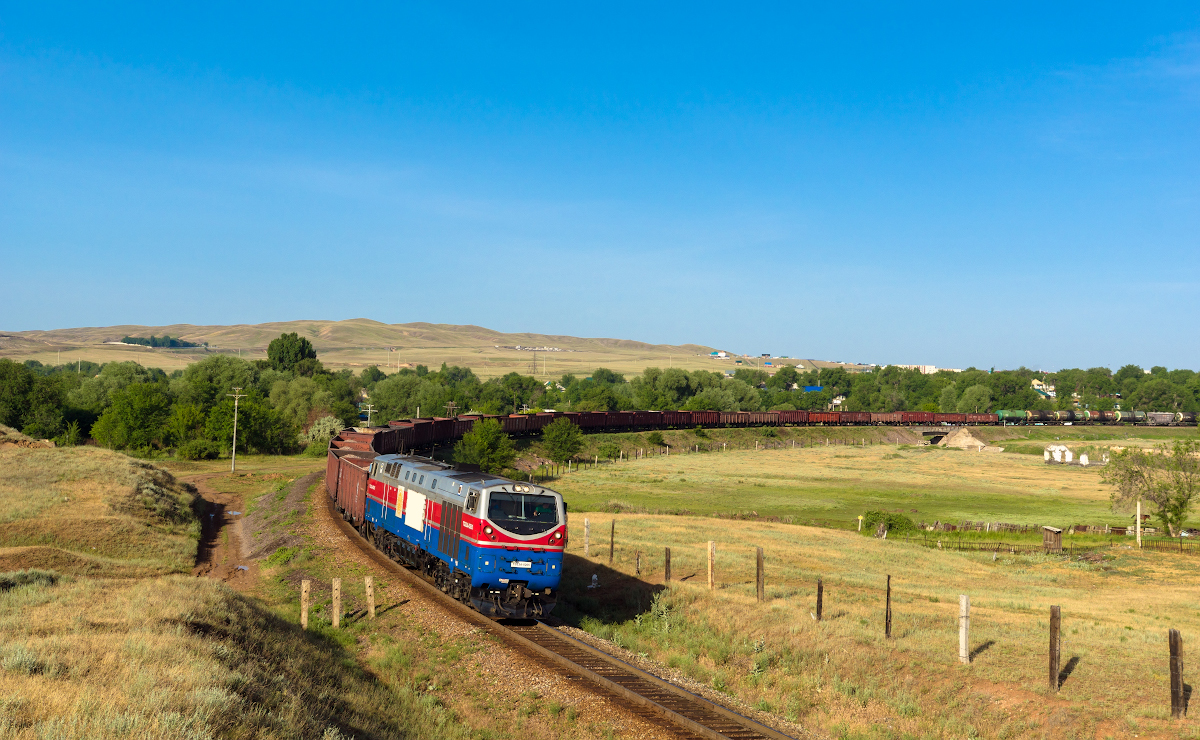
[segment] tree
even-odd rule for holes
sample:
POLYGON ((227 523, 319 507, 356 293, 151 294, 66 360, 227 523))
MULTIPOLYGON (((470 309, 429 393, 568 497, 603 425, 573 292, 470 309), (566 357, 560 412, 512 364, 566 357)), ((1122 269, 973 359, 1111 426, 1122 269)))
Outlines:
POLYGON ((100 444, 115 449, 146 450, 163 439, 171 407, 171 399, 160 384, 154 383, 135 383, 113 393, 110 405, 93 426, 92 434, 100 444))
POLYGON ((1102 481, 1115 487, 1111 495, 1114 509, 1120 506, 1129 507, 1139 499, 1149 502, 1154 509, 1153 513, 1172 536, 1177 536, 1188 517, 1193 500, 1200 485, 1200 440, 1188 439, 1158 445, 1152 450, 1129 448, 1113 454, 1102 474, 1102 481))
POLYGON ((294 370, 303 360, 316 360, 317 354, 309 340, 294 333, 284 333, 279 337, 271 341, 268 347, 268 358, 273 368, 277 370, 294 370))
POLYGON ((171 444, 178 446, 203 437, 206 421, 206 416, 202 408, 198 404, 176 403, 166 423, 167 431, 171 444))
POLYGON ((558 418, 543 429, 543 441, 549 457, 556 462, 562 463, 574 457, 581 450, 583 445, 582 434, 579 427, 566 418, 558 418))
POLYGON ((991 389, 987 385, 979 384, 967 388, 958 402, 956 410, 960 413, 986 413, 990 407, 992 399, 991 389))
POLYGON ((516 450, 510 437, 502 431, 500 423, 494 419, 483 419, 475 423, 470 431, 465 434, 454 447, 455 462, 476 465, 484 472, 495 473, 511 465, 516 456, 516 450))
POLYGON ((950 383, 942 391, 939 397, 939 410, 943 413, 950 413, 956 411, 958 403, 957 389, 954 383, 950 383))

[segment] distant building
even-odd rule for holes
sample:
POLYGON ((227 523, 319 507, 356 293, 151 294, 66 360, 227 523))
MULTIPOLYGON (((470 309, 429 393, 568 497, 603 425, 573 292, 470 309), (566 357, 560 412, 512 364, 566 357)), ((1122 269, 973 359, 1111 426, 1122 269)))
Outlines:
POLYGON ((943 368, 939 368, 933 365, 909 365, 899 364, 901 365, 893 365, 900 368, 917 370, 923 374, 934 374, 939 371, 952 372, 961 372, 961 369, 943 368))

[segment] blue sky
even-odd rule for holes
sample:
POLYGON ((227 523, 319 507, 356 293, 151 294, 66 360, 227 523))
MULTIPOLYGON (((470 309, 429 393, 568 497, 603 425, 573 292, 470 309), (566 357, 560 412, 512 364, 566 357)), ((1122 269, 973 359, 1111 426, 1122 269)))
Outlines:
POLYGON ((988 10, 948 5, 762 6, 679 4, 501 4, 421 6, 204 4, 190 9, 128 3, 111 6, 0 3, 0 330, 113 324, 244 323, 309 318, 472 323, 500 330, 617 337, 847 361, 1046 368, 1134 364, 1200 368, 1195 332, 1200 294, 1200 5, 1007 4, 988 10))

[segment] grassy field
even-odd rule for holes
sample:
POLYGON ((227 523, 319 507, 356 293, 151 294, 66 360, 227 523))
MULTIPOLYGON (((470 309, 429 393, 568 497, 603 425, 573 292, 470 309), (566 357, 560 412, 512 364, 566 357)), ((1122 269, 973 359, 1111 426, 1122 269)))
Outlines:
POLYGON ((918 522, 960 522, 964 520, 1067 526, 1074 524, 1127 524, 1127 514, 1111 512, 1108 491, 1101 483, 1098 469, 1045 465, 1039 457, 1001 453, 982 453, 927 446, 847 445, 715 453, 663 455, 591 468, 560 477, 550 485, 564 494, 572 511, 619 511, 751 517, 776 517, 793 523, 816 523, 839 527, 854 527, 858 515, 869 510, 900 512, 918 522))
POLYGON ((843 531, 773 523, 630 514, 574 514, 561 617, 683 676, 816 731, 851 738, 1196 737, 1200 724, 1168 721, 1167 628, 1180 628, 1186 642, 1200 638, 1200 559, 1115 549, 1093 562, 1050 557, 991 556, 932 550, 843 531), (1064 638, 1062 661, 1068 673, 1057 696, 1047 693, 1046 652, 1049 605, 1062 606, 1064 638), (958 594, 971 595, 971 666, 957 665, 958 594), (766 550, 767 603, 758 605, 754 596, 755 546, 766 550), (893 640, 883 635, 885 577, 893 576, 893 640), (706 541, 717 541, 717 590, 706 587, 706 541), (816 578, 825 580, 825 622, 814 621, 816 578), (672 548, 673 584, 662 590, 663 546, 672 548), (591 519, 593 549, 589 558, 582 555, 584 517, 591 519), (616 519, 614 565, 608 565, 609 525, 616 519), (633 579, 636 552, 642 552, 642 576, 633 579), (586 589, 593 573, 601 580, 601 590, 586 589))

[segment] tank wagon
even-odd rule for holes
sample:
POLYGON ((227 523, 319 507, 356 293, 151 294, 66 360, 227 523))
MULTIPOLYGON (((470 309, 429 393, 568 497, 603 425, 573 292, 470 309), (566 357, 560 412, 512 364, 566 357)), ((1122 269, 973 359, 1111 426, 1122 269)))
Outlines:
POLYGON ((562 496, 551 489, 478 472, 462 471, 430 459, 411 455, 383 454, 368 458, 357 453, 345 454, 332 446, 328 455, 326 487, 342 516, 381 552, 428 575, 443 592, 485 614, 497 617, 532 618, 547 616, 556 604, 567 538, 567 515, 562 496))

